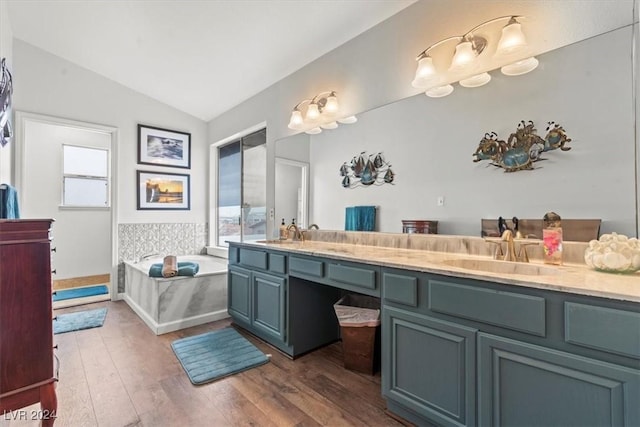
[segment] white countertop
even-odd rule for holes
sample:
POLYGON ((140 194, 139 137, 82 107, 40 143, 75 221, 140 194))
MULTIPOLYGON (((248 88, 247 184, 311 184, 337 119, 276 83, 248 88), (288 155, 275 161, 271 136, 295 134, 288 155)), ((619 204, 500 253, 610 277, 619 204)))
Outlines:
POLYGON ((241 245, 273 249, 306 255, 314 255, 336 259, 444 275, 480 280, 486 280, 509 285, 543 289, 628 301, 640 302, 640 272, 633 274, 614 274, 595 271, 582 264, 567 264, 560 266, 547 265, 534 261, 528 264, 493 261, 491 257, 470 255, 459 253, 443 252, 318 241, 307 240, 263 243, 241 243, 241 245), (495 267, 501 271, 524 269, 534 274, 504 273, 460 267, 454 264, 461 262, 480 264, 490 270, 493 263, 508 264, 495 267))

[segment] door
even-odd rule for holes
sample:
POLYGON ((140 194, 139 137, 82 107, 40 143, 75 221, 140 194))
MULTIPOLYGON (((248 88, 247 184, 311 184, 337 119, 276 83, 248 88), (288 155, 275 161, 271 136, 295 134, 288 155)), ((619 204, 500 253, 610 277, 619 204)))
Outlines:
POLYGON ((254 327, 275 337, 284 342, 286 338, 285 317, 286 278, 260 273, 254 272, 252 281, 253 288, 252 322, 254 327))
MULTIPOLYGON (((53 281, 69 280, 70 286, 81 286, 116 282, 115 273, 116 260, 113 254, 113 232, 115 199, 111 195, 111 182, 114 168, 111 159, 115 145, 115 129, 102 126, 27 113, 18 113, 17 117, 21 146, 16 152, 16 185, 19 195, 21 216, 25 218, 55 218, 52 230, 52 245, 56 250, 52 257, 52 269, 56 271, 53 281), (95 159, 99 176, 94 176, 84 168, 87 159, 95 159), (83 150, 83 155, 76 155, 83 150)), ((111 295, 115 296, 115 286, 111 286, 111 295)))
POLYGON ((440 425, 447 426, 475 426, 475 380, 476 334, 477 330, 395 308, 384 307, 382 323, 383 333, 382 343, 383 365, 383 393, 387 398, 440 425))
POLYGON ((478 390, 479 424, 490 426, 542 425, 547 426, 640 426, 640 371, 509 339, 479 333, 478 390))
POLYGON ((228 268, 228 312, 235 320, 246 325, 251 323, 250 315, 251 299, 251 277, 252 273, 248 270, 231 265, 228 268))

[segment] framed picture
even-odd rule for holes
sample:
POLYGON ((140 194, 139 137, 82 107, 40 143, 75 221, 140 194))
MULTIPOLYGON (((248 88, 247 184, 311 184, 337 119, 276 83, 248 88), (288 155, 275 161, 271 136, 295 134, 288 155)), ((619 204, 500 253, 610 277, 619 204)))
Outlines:
POLYGON ((185 174, 163 173, 137 170, 137 182, 138 186, 137 195, 137 210, 190 210, 190 176, 185 174))
POLYGON ((191 134, 164 129, 138 124, 138 163, 160 166, 166 166, 184 168, 190 168, 191 153, 190 148, 191 141, 190 140, 191 134))

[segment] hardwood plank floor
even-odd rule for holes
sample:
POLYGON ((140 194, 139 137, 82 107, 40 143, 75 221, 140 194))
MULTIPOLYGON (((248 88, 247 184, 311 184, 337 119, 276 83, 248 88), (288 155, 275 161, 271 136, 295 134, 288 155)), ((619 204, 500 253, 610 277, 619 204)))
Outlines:
MULTIPOLYGON (((57 335, 53 339, 58 346, 57 355, 60 360, 59 381, 57 385, 58 405, 57 427, 112 426, 147 426, 151 427, 178 426, 396 426, 402 425, 385 413, 385 403, 381 395, 379 373, 373 376, 343 369, 341 343, 336 343, 303 356, 293 361, 243 330, 238 330, 265 353, 271 355, 270 363, 202 386, 192 385, 170 347, 171 342, 176 339, 230 326, 228 319, 159 336, 155 336, 123 301, 99 303, 57 310, 55 314, 107 307, 108 313, 103 327, 57 335)), ((17 420, 8 415, 0 416, 0 427, 30 427, 39 425, 37 420, 17 420)), ((37 404, 24 409, 27 415, 39 409, 37 404)))

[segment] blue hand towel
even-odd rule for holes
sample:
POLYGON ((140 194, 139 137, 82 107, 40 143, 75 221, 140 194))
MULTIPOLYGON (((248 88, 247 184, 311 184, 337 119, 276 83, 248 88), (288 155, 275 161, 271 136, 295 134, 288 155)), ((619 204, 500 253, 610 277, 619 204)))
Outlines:
POLYGON ((358 231, 358 219, 357 212, 355 207, 348 207, 346 208, 345 219, 345 230, 350 231, 358 231))
POLYGON ((356 208, 358 215, 360 226, 360 231, 375 231, 376 210, 375 206, 357 206, 356 208))
POLYGON ((354 207, 347 207, 345 214, 345 230, 350 231, 375 231, 376 214, 376 210, 375 206, 356 206, 354 207))
MULTIPOLYGON (((199 269, 199 263, 184 261, 186 262, 178 262, 177 267, 178 271, 177 276, 194 276, 198 273, 199 269)), ((156 263, 152 264, 149 270, 149 277, 159 278, 163 278, 162 271, 163 267, 163 263, 156 263)))
POLYGON ((17 192, 15 188, 7 184, 2 184, 0 187, 0 218, 11 219, 19 219, 20 217, 18 203, 18 196, 17 192))

